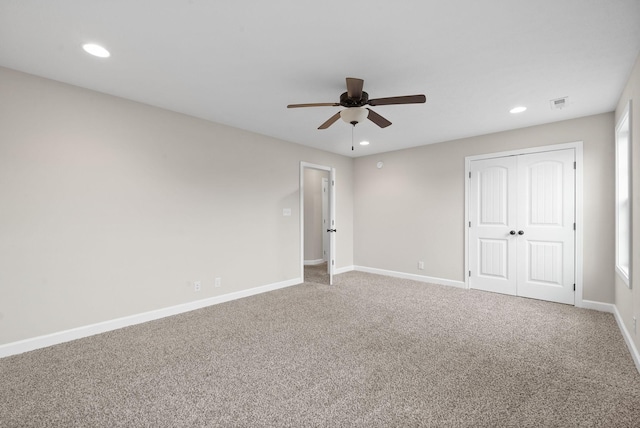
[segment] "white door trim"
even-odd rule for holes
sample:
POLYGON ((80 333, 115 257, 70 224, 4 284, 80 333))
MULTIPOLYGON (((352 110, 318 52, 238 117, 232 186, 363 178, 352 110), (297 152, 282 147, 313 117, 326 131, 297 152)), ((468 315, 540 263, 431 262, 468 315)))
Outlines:
MULTIPOLYGON (((335 189, 336 179, 336 168, 331 168, 329 172, 329 227, 335 232, 336 230, 336 193, 335 189)), ((328 268, 330 280, 330 285, 333 285, 333 277, 335 273, 336 265, 336 233, 330 233, 329 236, 329 246, 330 250, 329 253, 328 268)))
POLYGON ((329 225, 330 218, 329 207, 329 178, 322 177, 321 183, 322 195, 322 202, 321 206, 322 212, 322 259, 324 262, 328 262, 330 253, 329 244, 329 232, 326 231, 329 225))
MULTIPOLYGON (((327 171, 329 174, 329 221, 334 221, 334 226, 331 228, 335 228, 335 186, 332 184, 335 183, 335 168, 328 166, 301 161, 300 164, 299 193, 300 197, 300 205, 299 209, 300 221, 300 276, 304 282, 304 172, 306 168, 327 171)), ((335 267, 335 232, 330 235, 328 268, 330 277, 331 284, 335 267)))
POLYGON ((470 205, 470 187, 469 177, 471 162, 475 160, 480 160, 501 157, 560 150, 573 148, 575 151, 576 167, 575 178, 575 213, 576 223, 575 246, 575 276, 576 284, 575 307, 584 307, 583 296, 583 183, 583 141, 574 142, 536 147, 470 156, 465 157, 465 174, 464 178, 465 188, 465 217, 464 221, 465 239, 465 245, 464 278, 465 288, 469 289, 469 268, 470 264, 469 253, 469 226, 470 217, 469 213, 470 205))

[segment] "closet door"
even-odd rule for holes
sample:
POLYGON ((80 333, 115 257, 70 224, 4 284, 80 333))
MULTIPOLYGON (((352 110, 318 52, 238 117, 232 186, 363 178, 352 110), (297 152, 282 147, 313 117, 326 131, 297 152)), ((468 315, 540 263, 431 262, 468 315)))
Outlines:
POLYGON ((573 149, 521 155, 517 157, 518 182, 517 205, 517 295, 527 297, 569 304, 574 304, 575 240, 574 224, 575 220, 575 172, 574 167, 575 153, 573 149))
POLYGON ((575 171, 574 167, 575 153, 573 149, 553 151, 477 160, 470 162, 469 227, 469 284, 470 288, 570 304, 574 304, 575 262, 575 171))
POLYGON ((470 270, 469 284, 471 288, 513 295, 517 293, 516 284, 516 180, 516 157, 506 157, 471 161, 470 194, 469 264, 470 270))

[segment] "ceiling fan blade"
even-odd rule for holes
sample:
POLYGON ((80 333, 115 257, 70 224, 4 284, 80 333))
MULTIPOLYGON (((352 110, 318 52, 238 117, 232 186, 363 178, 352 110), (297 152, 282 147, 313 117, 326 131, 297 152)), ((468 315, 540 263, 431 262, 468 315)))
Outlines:
POLYGON ((340 118, 340 112, 339 112, 332 116, 317 129, 326 129, 334 123, 340 118))
POLYGON ((366 109, 369 110, 368 119, 375 123, 377 125, 381 128, 384 128, 392 124, 390 121, 368 108, 366 109))
POLYGON ((346 77, 347 94, 350 99, 360 100, 362 96, 362 92, 363 86, 364 81, 362 79, 346 77))
POLYGON ((287 108, 292 108, 309 107, 330 106, 340 106, 340 104, 338 103, 309 103, 305 104, 293 104, 287 105, 287 108))
POLYGON ((372 106, 399 104, 426 103, 426 96, 422 94, 418 95, 401 96, 383 98, 371 99, 369 100, 368 104, 372 106))

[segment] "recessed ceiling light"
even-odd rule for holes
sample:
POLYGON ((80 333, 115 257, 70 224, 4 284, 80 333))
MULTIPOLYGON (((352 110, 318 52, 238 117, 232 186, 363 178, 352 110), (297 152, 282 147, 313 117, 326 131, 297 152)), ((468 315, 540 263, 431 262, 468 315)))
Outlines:
POLYGON ((101 58, 105 58, 110 57, 110 52, 100 45, 88 43, 82 46, 85 51, 90 54, 101 58))
POLYGON ((370 144, 369 141, 362 141, 361 140, 360 145, 365 146, 370 144))
POLYGON ((515 114, 523 112, 527 110, 527 108, 523 106, 518 106, 513 108, 509 111, 510 113, 515 114))

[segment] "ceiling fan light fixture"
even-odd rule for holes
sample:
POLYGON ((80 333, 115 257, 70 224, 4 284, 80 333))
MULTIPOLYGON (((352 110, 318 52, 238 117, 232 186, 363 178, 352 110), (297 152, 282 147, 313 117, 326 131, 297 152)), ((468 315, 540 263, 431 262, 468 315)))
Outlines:
POLYGON ((345 109, 340 112, 340 116, 344 122, 354 125, 363 121, 368 117, 369 110, 361 107, 353 107, 345 109))

